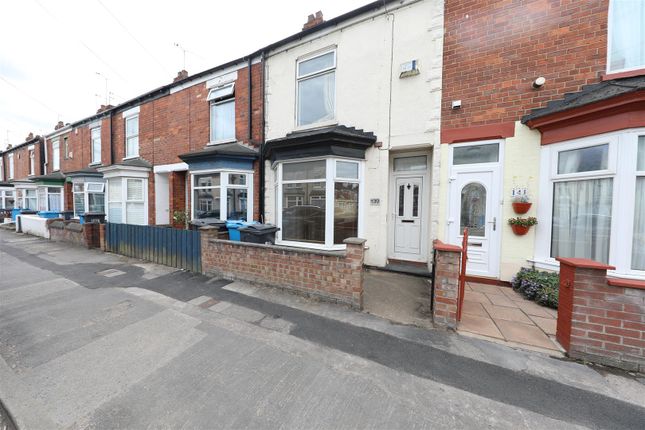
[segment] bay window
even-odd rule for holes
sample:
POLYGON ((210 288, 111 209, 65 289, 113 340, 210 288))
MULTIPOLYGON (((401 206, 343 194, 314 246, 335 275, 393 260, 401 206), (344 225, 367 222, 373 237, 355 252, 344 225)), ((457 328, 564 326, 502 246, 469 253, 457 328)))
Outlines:
POLYGON ((210 90, 207 98, 210 103, 210 139, 211 143, 229 142, 235 140, 235 108, 234 83, 230 83, 210 90))
POLYGON ((321 122, 335 120, 335 85, 336 51, 332 50, 309 58, 302 59, 297 61, 297 122, 297 126, 304 126, 321 122))
POLYGON ((36 189, 23 189, 23 204, 22 208, 29 210, 35 210, 34 211, 38 209, 38 198, 37 194, 36 189))
POLYGON ((105 185, 102 183, 81 182, 73 184, 73 193, 74 215, 76 217, 85 213, 85 212, 96 213, 105 213, 105 193, 104 195, 105 185))
POLYGON ((536 239, 536 262, 539 267, 552 268, 557 265, 555 257, 566 257, 584 258, 616 266, 615 276, 645 278, 645 129, 612 133, 548 145, 542 148, 541 189, 538 211, 539 224, 536 239))
POLYGON ((14 207, 15 202, 14 195, 14 191, 10 189, 3 189, 5 190, 0 189, 0 208, 3 209, 13 209, 14 207))
POLYGON ((611 0, 609 10, 608 37, 608 73, 614 73, 645 68, 645 26, 645 2, 636 0, 611 0))
POLYGON ((192 205, 192 219, 209 218, 216 218, 224 220, 252 220, 252 203, 249 198, 252 194, 251 186, 252 182, 252 173, 243 172, 204 171, 192 173, 192 190, 193 194, 192 205))
MULTIPOLYGON (((117 223, 144 225, 147 225, 147 180, 139 178, 116 177, 108 179, 108 222, 117 223)), ((96 207, 100 207, 102 202, 99 196, 94 196, 91 200, 88 194, 88 205, 96 207)))
POLYGON ((279 236, 282 243, 308 245, 319 248, 339 248, 343 246, 343 240, 350 237, 355 237, 359 235, 361 221, 360 214, 360 200, 362 169, 360 161, 354 161, 328 158, 315 160, 282 162, 278 166, 278 200, 280 207, 278 213, 280 229, 279 236))

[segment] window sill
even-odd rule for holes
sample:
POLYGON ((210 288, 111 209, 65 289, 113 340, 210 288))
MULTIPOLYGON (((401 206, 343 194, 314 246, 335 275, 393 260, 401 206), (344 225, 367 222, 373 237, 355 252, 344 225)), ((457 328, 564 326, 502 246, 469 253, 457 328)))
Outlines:
POLYGON ((608 73, 602 76, 602 81, 606 81, 611 80, 645 75, 645 68, 638 68, 638 69, 622 71, 608 73))
POLYGON ((327 120, 329 121, 324 121, 305 125, 297 126, 292 130, 297 132, 299 131, 303 131, 316 129, 325 127, 338 125, 338 121, 336 120, 327 120))
POLYGON ((99 162, 96 162, 88 164, 88 167, 100 166, 103 163, 99 162))
POLYGON ((227 139, 215 141, 212 141, 207 144, 207 146, 213 146, 222 144, 238 142, 237 141, 236 137, 231 139, 227 139))
POLYGON ((140 158, 140 155, 138 154, 136 155, 122 158, 122 162, 123 161, 134 159, 140 158))
POLYGON ((276 240, 276 245, 304 249, 308 249, 322 251, 328 251, 332 252, 339 251, 343 251, 346 249, 346 245, 335 245, 329 246, 321 244, 315 244, 303 242, 299 242, 280 240, 276 240))

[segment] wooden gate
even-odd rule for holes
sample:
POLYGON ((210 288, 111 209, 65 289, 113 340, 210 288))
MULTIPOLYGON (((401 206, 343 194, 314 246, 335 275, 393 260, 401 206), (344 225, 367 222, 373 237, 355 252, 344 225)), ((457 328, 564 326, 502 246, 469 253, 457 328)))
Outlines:
POLYGON ((462 248, 461 256, 460 269, 458 281, 459 281, 458 292, 457 313, 456 317, 457 321, 461 321, 461 317, 464 299, 465 292, 466 274, 467 256, 468 236, 469 235, 468 228, 465 228, 463 233, 462 248))
POLYGON ((107 251, 160 264, 201 273, 201 252, 200 231, 180 230, 164 227, 135 225, 112 223, 106 223, 106 245, 107 251))

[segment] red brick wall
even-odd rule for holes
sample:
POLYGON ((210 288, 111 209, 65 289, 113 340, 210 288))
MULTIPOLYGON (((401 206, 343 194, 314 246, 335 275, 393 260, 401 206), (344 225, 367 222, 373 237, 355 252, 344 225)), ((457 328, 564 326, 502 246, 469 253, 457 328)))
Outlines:
POLYGON ((434 243, 434 248, 436 255, 434 271, 434 294, 432 295, 433 305, 433 321, 436 325, 456 329, 457 327, 457 310, 460 260, 461 256, 461 248, 451 245, 446 245, 436 240, 434 243))
POLYGON ((170 191, 169 196, 170 200, 169 204, 170 214, 170 222, 174 228, 185 228, 184 223, 178 223, 173 221, 173 213, 176 211, 186 211, 186 182, 187 172, 172 172, 169 176, 169 183, 170 191))
POLYGON ((608 0, 449 0, 445 6, 445 33, 443 63, 442 128, 446 130, 516 121, 532 109, 544 106, 548 101, 562 98, 565 93, 577 91, 584 85, 597 82, 606 65, 607 25, 608 0), (534 90, 530 84, 539 76, 545 76, 546 83, 542 89, 534 90), (462 109, 451 110, 451 100, 462 100, 462 109))
POLYGON ((364 241, 358 239, 356 243, 348 243, 346 252, 332 252, 304 250, 271 245, 262 245, 213 239, 217 229, 202 229, 202 242, 201 247, 203 272, 207 274, 215 274, 231 279, 239 279, 292 290, 329 301, 345 303, 357 308, 362 308, 364 241))
POLYGON ((6 182, 9 178, 9 154, 13 154, 14 164, 14 171, 13 180, 23 180, 28 178, 29 176, 30 161, 28 148, 33 145, 35 153, 34 156, 34 176, 42 175, 43 173, 42 169, 41 152, 43 149, 43 145, 42 141, 35 141, 32 143, 26 144, 15 149, 3 153, 4 179, 6 182))
POLYGON ((592 268, 587 263, 602 265, 582 259, 582 264, 568 262, 575 259, 561 259, 561 276, 557 330, 556 337, 571 357, 609 365, 635 371, 645 371, 645 283, 634 282, 634 287, 609 285, 606 275, 607 267, 592 268), (566 341, 566 325, 570 326, 569 342, 566 341))

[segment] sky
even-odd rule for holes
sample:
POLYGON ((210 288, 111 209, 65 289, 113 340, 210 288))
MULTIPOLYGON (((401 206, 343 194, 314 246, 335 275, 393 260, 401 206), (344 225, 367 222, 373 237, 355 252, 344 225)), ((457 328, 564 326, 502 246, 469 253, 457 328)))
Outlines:
POLYGON ((243 56, 273 42, 300 31, 309 14, 322 10, 326 20, 366 4, 371 0, 237 0, 233 2, 194 0, 159 0, 153 1, 111 0, 21 0, 3 2, 0 6, 0 151, 9 143, 15 145, 24 141, 29 132, 42 135, 51 132, 58 121, 71 122, 93 115, 106 100, 115 105, 170 82, 184 66, 190 75, 243 56))

